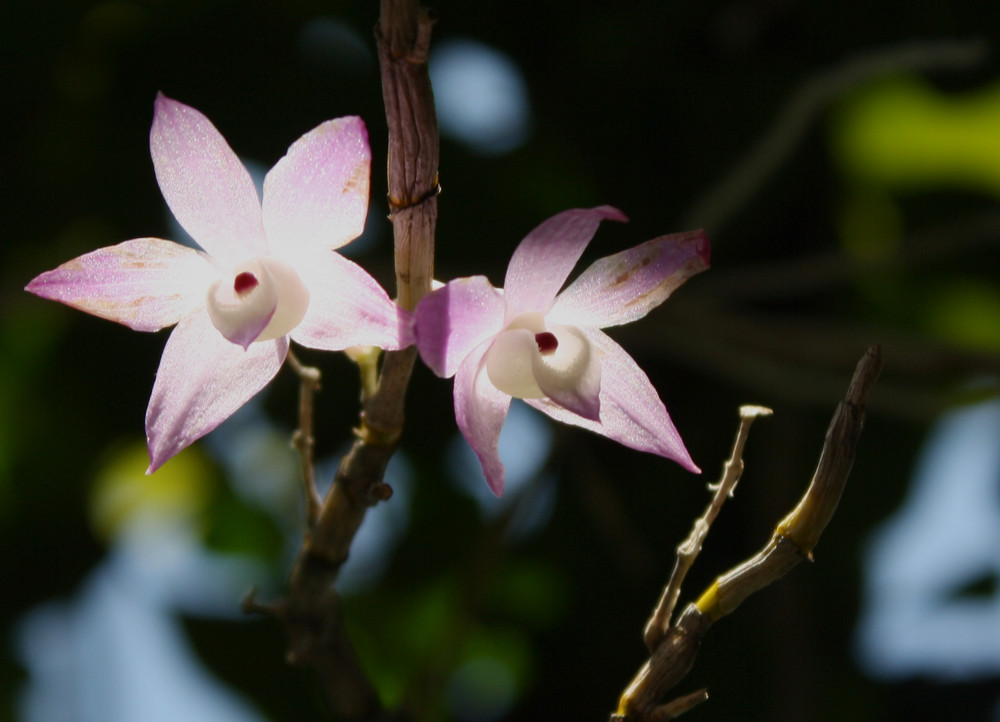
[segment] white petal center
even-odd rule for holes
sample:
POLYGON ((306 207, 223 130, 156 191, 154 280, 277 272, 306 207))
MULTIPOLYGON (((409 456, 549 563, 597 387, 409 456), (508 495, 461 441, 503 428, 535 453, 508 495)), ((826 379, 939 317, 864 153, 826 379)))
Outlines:
POLYGON ((555 396, 557 390, 567 391, 579 386, 590 364, 592 349, 589 341, 580 329, 574 326, 553 325, 549 329, 549 334, 555 337, 557 344, 555 349, 548 353, 542 352, 543 343, 542 334, 535 338, 539 350, 533 366, 536 382, 546 388, 555 396))
POLYGON ((252 342, 271 340, 286 335, 301 322, 309 305, 309 293, 298 274, 291 266, 271 256, 258 256, 239 264, 233 271, 231 277, 217 280, 209 288, 207 296, 207 308, 211 321, 225 338, 245 346, 252 342))
POLYGON ((556 325, 546 328, 543 315, 539 313, 526 313, 518 316, 495 338, 486 354, 486 370, 491 382, 501 391, 517 398, 541 398, 547 396, 540 386, 544 386, 552 391, 574 389, 580 384, 589 366, 592 353, 591 343, 577 327, 556 325))

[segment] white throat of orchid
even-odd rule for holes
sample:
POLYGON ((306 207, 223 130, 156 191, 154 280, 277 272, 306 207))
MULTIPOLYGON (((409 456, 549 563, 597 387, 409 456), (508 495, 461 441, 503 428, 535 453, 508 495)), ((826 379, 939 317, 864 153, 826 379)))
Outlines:
POLYGON ((513 397, 525 399, 540 398, 563 392, 569 392, 579 387, 590 367, 593 350, 587 338, 577 327, 557 325, 546 327, 543 314, 535 312, 519 314, 495 339, 486 353, 486 369, 490 380, 497 389, 513 397))
POLYGON ((309 292, 296 271, 289 265, 271 256, 257 256, 237 265, 230 276, 217 280, 209 287, 207 295, 207 310, 212 323, 227 340, 247 348, 252 342, 272 340, 286 335, 302 321, 309 305, 309 292))

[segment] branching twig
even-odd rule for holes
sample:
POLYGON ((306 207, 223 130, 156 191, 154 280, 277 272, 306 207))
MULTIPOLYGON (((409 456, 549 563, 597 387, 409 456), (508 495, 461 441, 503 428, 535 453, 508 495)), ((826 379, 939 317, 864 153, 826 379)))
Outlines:
POLYGON ((655 610, 645 628, 644 639, 648 649, 652 652, 668 632, 684 578, 700 552, 710 527, 727 498, 732 496, 743 471, 742 453, 751 424, 756 418, 774 413, 769 409, 758 406, 742 406, 740 410, 740 424, 730 459, 725 464, 720 482, 709 486, 714 495, 703 516, 696 521, 688 538, 678 548, 674 569, 655 610))
POLYGON ((881 367, 880 347, 873 346, 859 362, 845 398, 834 413, 812 481, 799 504, 776 528, 771 540, 759 553, 718 578, 695 603, 688 606, 675 625, 668 630, 622 696, 617 711, 610 719, 619 722, 657 722, 673 718, 706 697, 700 693, 686 696, 665 705, 661 702, 667 694, 687 673, 693 664, 703 637, 713 623, 734 610, 751 594, 779 579, 802 560, 812 557, 812 551, 836 509, 855 456, 856 445, 863 426, 866 404, 881 367))

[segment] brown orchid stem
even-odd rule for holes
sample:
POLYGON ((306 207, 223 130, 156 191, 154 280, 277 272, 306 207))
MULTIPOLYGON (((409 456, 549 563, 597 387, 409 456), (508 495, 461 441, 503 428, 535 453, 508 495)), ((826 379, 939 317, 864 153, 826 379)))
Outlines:
POLYGON ((434 239, 437 215, 439 134, 427 64, 433 20, 428 11, 415 0, 382 0, 382 15, 377 31, 384 100, 389 131, 388 200, 394 235, 398 304, 411 312, 422 296, 429 292, 433 274, 434 239))
POLYGON ((775 582, 803 560, 812 558, 812 552, 838 505, 855 457, 856 446, 862 430, 867 402, 881 368, 881 353, 878 346, 872 346, 858 364, 844 400, 838 406, 829 426, 816 470, 805 494, 794 510, 778 524, 769 542, 760 552, 716 579, 694 604, 688 606, 674 625, 659 637, 648 659, 621 696, 618 709, 611 717, 612 722, 658 722, 671 719, 706 698, 708 693, 700 691, 663 704, 664 698, 692 667, 702 640, 712 624, 735 609, 753 593, 775 582))
MULTIPOLYGON (((288 661, 311 667, 317 674, 334 717, 344 720, 377 720, 386 718, 373 685, 364 673, 341 622, 341 602, 333 586, 368 508, 391 497, 392 491, 382 478, 402 432, 405 395, 417 352, 412 348, 386 353, 376 389, 366 396, 355 442, 338 467, 332 486, 312 518, 289 578, 286 597, 269 609, 283 621, 288 638, 288 661)), ((377 34, 389 136, 388 196, 394 236, 398 304, 409 312, 429 289, 433 273, 433 254, 437 212, 438 133, 430 82, 426 64, 432 21, 416 0, 383 0, 377 34)), ((250 610, 261 610, 250 598, 245 605, 250 610)), ((311 461, 311 440, 305 447, 311 461)))

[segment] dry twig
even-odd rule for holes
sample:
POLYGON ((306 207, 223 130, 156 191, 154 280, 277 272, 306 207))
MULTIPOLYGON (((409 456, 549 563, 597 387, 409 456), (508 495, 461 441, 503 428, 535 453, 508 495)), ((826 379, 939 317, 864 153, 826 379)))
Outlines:
POLYGON ((812 559, 812 551, 836 510, 855 456, 856 445, 862 430, 867 402, 881 367, 881 353, 878 346, 872 346, 858 364, 846 396, 835 412, 828 429, 818 464, 806 493, 793 511, 778 524, 770 541, 759 553, 718 578, 680 617, 664 634, 653 633, 655 645, 649 658, 623 693, 617 712, 610 716, 613 722, 660 722, 671 719, 708 697, 702 690, 663 705, 662 700, 692 667, 703 637, 713 623, 734 610, 750 595, 776 581, 804 559, 812 559))
POLYGON ((772 410, 758 406, 743 406, 740 410, 740 424, 730 459, 725 463, 722 476, 718 483, 709 487, 715 493, 703 516, 696 521, 687 540, 678 547, 675 566, 658 604, 644 630, 644 641, 651 652, 657 647, 669 630, 671 621, 684 579, 699 554, 710 527, 725 501, 733 495, 744 468, 742 454, 751 424, 758 417, 771 415, 772 410))

